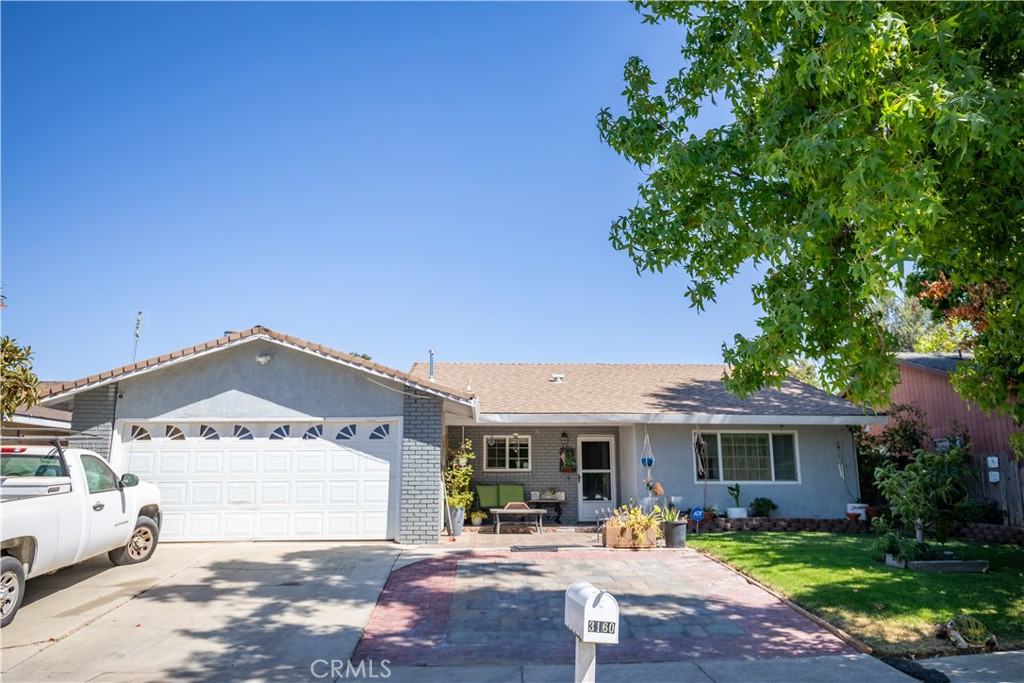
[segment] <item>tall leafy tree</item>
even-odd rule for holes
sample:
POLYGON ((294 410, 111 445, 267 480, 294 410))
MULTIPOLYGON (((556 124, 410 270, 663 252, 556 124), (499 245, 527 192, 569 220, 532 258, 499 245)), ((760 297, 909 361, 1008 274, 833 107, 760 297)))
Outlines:
POLYGON ((955 309, 958 295, 978 309, 976 361, 956 376, 962 394, 1024 422, 1020 385, 1024 370, 1024 11, 1022 3, 740 2, 636 2, 645 22, 676 22, 686 30, 682 70, 657 89, 649 68, 636 56, 625 64, 625 115, 603 110, 597 118, 602 140, 645 173, 636 205, 613 224, 610 239, 643 272, 681 266, 689 277, 688 298, 701 310, 746 262, 757 263, 765 276, 752 290, 763 312, 756 337, 737 336, 722 349, 732 369, 726 383, 740 395, 781 382, 797 357, 819 359, 822 384, 870 404, 883 405, 898 374, 893 356, 900 345, 873 303, 906 284, 908 263, 923 291, 942 278, 951 285, 944 302, 955 309), (736 120, 696 136, 689 129, 704 107, 721 100, 730 105, 736 120))

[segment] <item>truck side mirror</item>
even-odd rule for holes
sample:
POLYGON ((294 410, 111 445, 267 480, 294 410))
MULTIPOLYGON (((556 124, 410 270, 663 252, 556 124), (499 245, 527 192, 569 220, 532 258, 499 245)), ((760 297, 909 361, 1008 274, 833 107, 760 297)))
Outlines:
POLYGON ((139 481, 138 476, 130 473, 126 473, 121 476, 120 483, 125 487, 132 487, 138 485, 139 481))

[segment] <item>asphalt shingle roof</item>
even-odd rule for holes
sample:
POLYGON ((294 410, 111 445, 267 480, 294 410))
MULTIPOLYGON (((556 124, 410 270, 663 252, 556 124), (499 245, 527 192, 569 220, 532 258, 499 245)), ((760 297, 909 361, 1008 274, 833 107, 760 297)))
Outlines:
MULTIPOLYGON (((841 416, 864 415, 865 411, 852 403, 795 380, 786 381, 780 389, 765 389, 744 400, 726 391, 722 378, 727 366, 721 365, 582 364, 438 363, 433 366, 436 382, 470 391, 478 396, 481 414, 655 414, 684 413, 734 415, 808 415, 841 416), (565 376, 562 382, 551 381, 556 373, 565 376)), ((426 378, 429 372, 428 363, 415 363, 410 375, 426 378)))

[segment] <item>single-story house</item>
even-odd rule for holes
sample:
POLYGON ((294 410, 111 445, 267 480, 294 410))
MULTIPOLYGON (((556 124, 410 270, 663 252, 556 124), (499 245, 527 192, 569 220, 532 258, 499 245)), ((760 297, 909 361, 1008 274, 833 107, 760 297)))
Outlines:
POLYGON ((44 389, 44 406, 71 411, 72 443, 99 452, 116 467, 158 484, 163 495, 163 540, 393 539, 405 543, 437 543, 441 527, 443 447, 469 437, 475 443, 477 482, 522 483, 527 491, 554 489, 565 492, 565 521, 593 520, 600 510, 646 495, 645 436, 656 459, 650 475, 688 506, 708 502, 722 508, 728 504, 725 486, 740 480, 745 504, 755 496, 771 496, 785 516, 838 517, 859 493, 850 427, 885 421, 845 401, 794 381, 742 401, 724 391, 721 366, 653 365, 525 365, 441 363, 416 365, 407 373, 258 326, 185 349, 44 389), (696 473, 692 442, 698 431, 708 445, 707 479, 696 473), (573 472, 561 462, 567 453, 575 463, 573 472))
MULTIPOLYGON (((474 479, 477 483, 522 483, 528 496, 553 489, 565 493, 564 516, 569 521, 591 521, 602 511, 633 500, 638 503, 665 502, 666 495, 683 508, 714 506, 720 512, 734 505, 726 489, 735 482, 741 485, 741 507, 756 497, 769 497, 777 504, 779 517, 842 518, 847 505, 860 497, 852 430, 886 419, 808 385, 790 379, 779 389, 762 390, 744 401, 727 392, 722 381, 724 365, 434 363, 433 365, 434 381, 472 391, 480 403, 473 416, 450 415, 446 421, 449 448, 468 438, 475 452, 474 479), (694 446, 698 433, 707 447, 703 463, 698 461, 694 446), (648 483, 660 482, 664 495, 652 502, 648 483), (644 465, 645 455, 655 458, 650 469, 644 465), (565 468, 562 455, 567 454, 572 466, 565 468)), ((415 377, 429 379, 430 365, 418 362, 410 372, 415 377)))

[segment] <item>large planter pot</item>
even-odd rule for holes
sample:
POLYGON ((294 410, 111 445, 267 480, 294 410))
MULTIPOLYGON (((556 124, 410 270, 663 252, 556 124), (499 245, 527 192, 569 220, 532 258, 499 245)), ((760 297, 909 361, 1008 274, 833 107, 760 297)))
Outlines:
POLYGON ((730 519, 734 519, 745 518, 748 516, 747 512, 747 508, 743 507, 730 507, 726 509, 727 517, 730 519))
POLYGON ((648 529, 646 533, 639 536, 635 535, 631 530, 625 527, 606 525, 603 529, 603 546, 613 548, 651 548, 656 546, 657 540, 657 530, 653 527, 648 529))
POLYGON ((687 522, 676 521, 674 522, 663 522, 663 532, 665 540, 665 546, 668 548, 682 548, 686 547, 686 542, 687 522))
POLYGON ((867 520, 867 513, 868 505, 859 503, 849 503, 846 507, 846 513, 858 513, 858 519, 863 520, 867 520))
POLYGON ((448 507, 449 514, 446 518, 446 525, 448 529, 449 535, 456 537, 460 536, 463 530, 465 518, 465 508, 461 507, 448 507))

